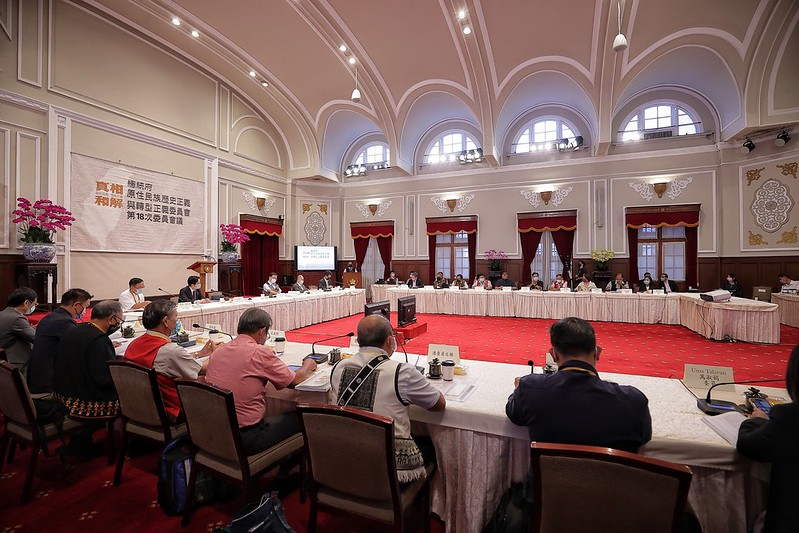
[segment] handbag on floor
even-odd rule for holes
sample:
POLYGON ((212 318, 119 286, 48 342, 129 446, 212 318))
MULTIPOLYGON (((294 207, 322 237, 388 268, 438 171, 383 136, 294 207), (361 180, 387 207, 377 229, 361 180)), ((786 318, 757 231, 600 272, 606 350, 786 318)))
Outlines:
MULTIPOLYGON (((190 440, 186 437, 181 437, 166 444, 159 463, 159 475, 157 485, 157 500, 159 505, 168 517, 183 514, 186 504, 187 497, 189 476, 193 465, 193 455, 190 445, 190 440)), ((193 508, 214 498, 214 479, 203 472, 199 472, 195 481, 193 508)))
POLYGON ((217 528, 214 533, 295 533, 286 519, 282 504, 277 496, 277 492, 263 494, 260 502, 247 504, 233 519, 229 525, 223 528, 217 528))
POLYGON ((530 503, 525 500, 524 495, 524 483, 512 483, 510 488, 505 493, 499 503, 496 510, 488 524, 484 528, 482 533, 507 533, 526 532, 530 531, 532 519, 530 503))

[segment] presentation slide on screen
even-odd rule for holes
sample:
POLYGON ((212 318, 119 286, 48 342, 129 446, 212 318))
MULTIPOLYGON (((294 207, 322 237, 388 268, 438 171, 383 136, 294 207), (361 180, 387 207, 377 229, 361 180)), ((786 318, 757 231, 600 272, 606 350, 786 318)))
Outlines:
POLYGON ((303 271, 310 270, 335 270, 336 264, 336 246, 296 246, 296 256, 297 270, 303 271))

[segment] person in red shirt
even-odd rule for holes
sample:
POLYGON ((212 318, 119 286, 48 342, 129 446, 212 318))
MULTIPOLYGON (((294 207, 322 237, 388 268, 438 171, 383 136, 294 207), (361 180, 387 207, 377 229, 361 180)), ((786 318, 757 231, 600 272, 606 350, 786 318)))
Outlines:
POLYGON ((266 385, 271 382, 278 390, 298 384, 307 379, 318 365, 311 359, 305 359, 301 367, 295 372, 288 368, 282 360, 278 358, 273 350, 265 346, 272 320, 267 312, 259 308, 251 308, 244 312, 238 322, 237 337, 230 342, 218 348, 209 362, 206 377, 206 382, 232 391, 245 454, 253 455, 267 449, 301 431, 301 423, 296 412, 268 416, 265 399, 266 385))

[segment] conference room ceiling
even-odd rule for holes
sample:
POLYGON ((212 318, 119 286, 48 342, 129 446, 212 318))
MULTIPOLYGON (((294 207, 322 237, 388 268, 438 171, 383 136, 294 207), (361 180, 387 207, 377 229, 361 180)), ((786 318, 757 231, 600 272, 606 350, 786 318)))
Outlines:
POLYGON ((498 161, 510 126, 534 108, 567 109, 584 119, 594 152, 614 139, 613 117, 627 102, 658 87, 700 95, 717 114, 716 140, 730 140, 796 123, 799 115, 799 92, 773 89, 786 81, 799 82, 797 2, 772 0, 628 0, 622 3, 622 29, 631 45, 619 54, 611 50, 617 27, 615 0, 545 2, 538 0, 267 0, 84 0, 90 5, 205 69, 231 86, 281 132, 288 158, 286 177, 322 176, 335 180, 346 151, 365 137, 385 140, 391 149, 393 165, 411 173, 423 136, 444 121, 455 120, 478 131, 486 154, 498 161), (347 60, 355 56, 362 99, 358 105, 349 100, 355 84, 355 68, 347 60), (180 28, 171 25, 172 16, 182 19, 180 28), (191 38, 190 29, 199 30, 200 38, 191 38))

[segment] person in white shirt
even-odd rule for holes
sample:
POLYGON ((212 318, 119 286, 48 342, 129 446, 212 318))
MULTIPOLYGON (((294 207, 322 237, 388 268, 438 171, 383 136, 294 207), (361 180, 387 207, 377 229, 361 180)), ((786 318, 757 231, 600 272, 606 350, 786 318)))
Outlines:
POLYGON ((475 280, 473 284, 473 288, 482 288, 486 290, 492 289, 491 281, 486 278, 483 274, 480 274, 475 280))
POLYGON ((788 275, 783 273, 779 275, 779 280, 782 285, 781 292, 799 291, 799 281, 793 281, 788 275))
POLYGON ((590 291, 593 289, 598 289, 594 282, 590 280, 588 274, 583 274, 581 283, 578 284, 575 290, 577 292, 590 291))
POLYGON ((141 278, 135 277, 129 280, 129 289, 122 292, 119 297, 119 302, 122 306, 123 311, 128 311, 132 309, 142 309, 148 306, 152 302, 145 300, 144 293, 145 283, 141 278))
POLYGON ((553 280, 549 288, 550 291, 559 291, 561 288, 568 287, 568 285, 561 274, 557 274, 555 280, 553 280))
POLYGON ((277 282, 277 274, 274 272, 270 272, 268 281, 263 285, 263 290, 264 294, 269 295, 276 295, 282 292, 280 287, 277 282))
POLYGON ((623 273, 616 273, 615 280, 608 283, 605 289, 607 291, 612 291, 614 292, 623 289, 629 289, 630 287, 627 281, 623 277, 623 273))

